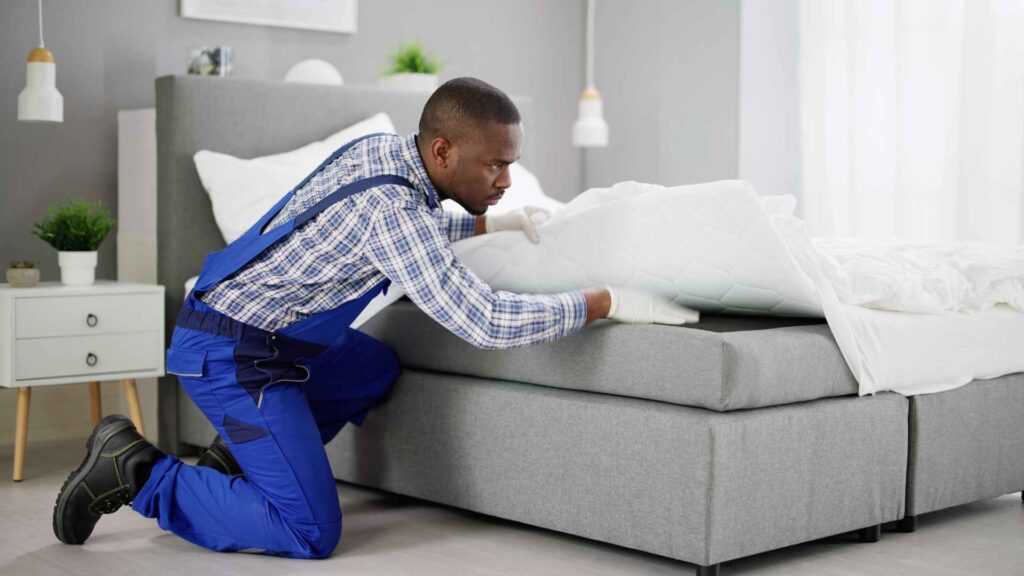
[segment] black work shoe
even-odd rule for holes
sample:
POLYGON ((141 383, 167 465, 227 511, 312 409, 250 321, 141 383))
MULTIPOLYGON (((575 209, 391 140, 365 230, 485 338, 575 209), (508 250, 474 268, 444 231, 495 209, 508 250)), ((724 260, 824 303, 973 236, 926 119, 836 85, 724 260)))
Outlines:
POLYGON ((130 504, 148 478, 153 466, 165 454, 140 435, 131 421, 122 415, 111 415, 102 419, 92 432, 86 444, 87 452, 85 460, 68 478, 58 494, 53 515, 53 529, 58 540, 67 544, 82 544, 91 534, 101 515, 112 513, 125 504, 130 504))
POLYGON ((218 434, 209 447, 200 457, 196 463, 196 466, 204 466, 213 468, 224 474, 235 477, 244 477, 244 473, 240 466, 219 434, 218 434))

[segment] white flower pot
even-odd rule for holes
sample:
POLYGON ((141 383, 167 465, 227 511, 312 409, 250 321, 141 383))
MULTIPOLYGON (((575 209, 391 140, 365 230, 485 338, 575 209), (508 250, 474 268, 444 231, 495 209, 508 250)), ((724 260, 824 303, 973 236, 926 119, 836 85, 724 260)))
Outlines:
POLYGON ((437 74, 407 73, 398 73, 378 77, 378 86, 402 90, 426 92, 433 92, 438 86, 439 80, 437 74))
POLYGON ((98 260, 96 251, 86 252, 68 251, 58 251, 58 261, 61 271, 61 281, 64 285, 79 286, 94 284, 95 279, 95 270, 98 260))

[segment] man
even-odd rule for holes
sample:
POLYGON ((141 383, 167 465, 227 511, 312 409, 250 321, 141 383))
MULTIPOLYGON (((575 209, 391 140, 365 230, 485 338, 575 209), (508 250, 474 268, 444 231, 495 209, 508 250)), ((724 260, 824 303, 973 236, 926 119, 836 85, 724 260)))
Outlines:
POLYGON ((342 518, 335 483, 323 448, 348 421, 360 426, 372 406, 384 397, 401 370, 392 350, 349 326, 368 302, 394 281, 432 318, 478 348, 508 348, 555 340, 601 317, 631 322, 685 323, 688 314, 668 301, 622 289, 602 288, 548 295, 522 295, 492 291, 454 256, 449 243, 471 235, 500 230, 521 230, 537 242, 533 208, 495 217, 484 216, 510 185, 509 166, 519 158, 523 135, 519 112, 506 94, 480 80, 461 78, 443 84, 425 104, 417 136, 372 135, 340 148, 238 240, 206 258, 201 275, 178 318, 166 364, 220 434, 196 466, 189 466, 147 442, 124 416, 108 416, 97 426, 87 444, 87 457, 62 488, 53 514, 57 539, 70 544, 85 543, 100 516, 126 504, 188 541, 216 550, 254 551, 297 558, 327 557, 339 542, 342 518), (462 205, 471 215, 449 215, 439 205, 445 199, 462 205))

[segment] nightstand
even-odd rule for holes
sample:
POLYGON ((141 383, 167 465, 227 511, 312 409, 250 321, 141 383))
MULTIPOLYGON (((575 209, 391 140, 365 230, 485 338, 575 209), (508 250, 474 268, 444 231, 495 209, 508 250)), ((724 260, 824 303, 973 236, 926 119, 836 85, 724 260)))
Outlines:
POLYGON ((143 425, 135 379, 164 376, 164 287, 156 285, 124 283, 101 280, 90 286, 65 286, 57 282, 43 282, 31 288, 12 288, 7 284, 0 284, 0 387, 18 388, 13 479, 20 482, 23 472, 31 391, 33 387, 89 382, 93 424, 98 423, 102 415, 99 382, 107 380, 119 380, 123 383, 131 419, 143 434, 143 425))

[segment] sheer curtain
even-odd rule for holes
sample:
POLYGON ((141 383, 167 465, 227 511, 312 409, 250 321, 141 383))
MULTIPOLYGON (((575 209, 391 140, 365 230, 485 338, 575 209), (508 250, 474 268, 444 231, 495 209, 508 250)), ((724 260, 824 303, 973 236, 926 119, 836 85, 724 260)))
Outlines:
POLYGON ((803 159, 803 214, 814 236, 860 236, 917 240, 956 240, 1024 244, 1024 0, 802 0, 800 7, 800 98, 803 159))

